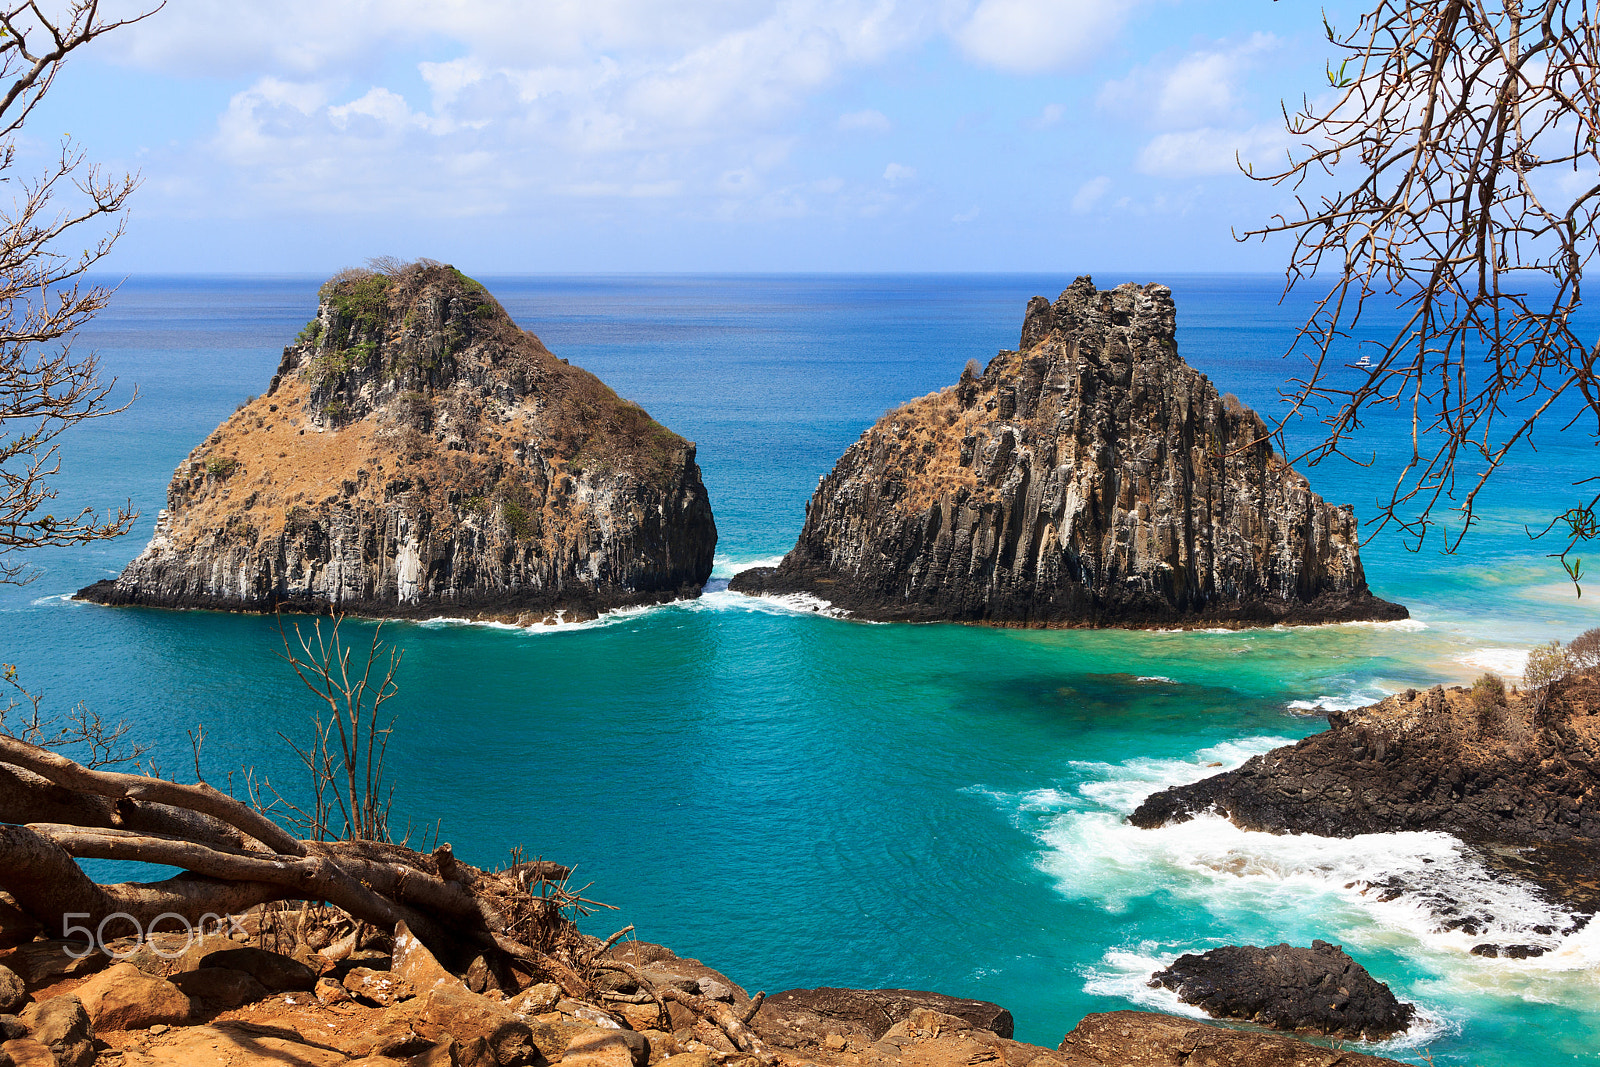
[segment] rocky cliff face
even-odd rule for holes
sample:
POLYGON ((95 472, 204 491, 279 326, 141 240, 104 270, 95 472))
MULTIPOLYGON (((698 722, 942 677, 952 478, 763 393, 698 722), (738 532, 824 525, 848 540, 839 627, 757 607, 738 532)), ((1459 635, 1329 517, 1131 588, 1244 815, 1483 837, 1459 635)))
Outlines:
POLYGON ((851 446, 812 496, 798 543, 779 566, 740 573, 730 587, 748 593, 808 592, 864 617, 884 620, 963 621, 1022 626, 1254 625, 1404 618, 1406 610, 1369 594, 1358 553, 1357 523, 1352 508, 1328 506, 1268 445, 1263 421, 1180 359, 1174 339, 1175 308, 1167 287, 1126 285, 1103 293, 1085 276, 1053 303, 1036 296, 1028 306, 1019 351, 1001 351, 979 375, 971 363, 959 383, 890 412, 851 446))
POLYGON ((386 616, 445 615, 535 621, 561 613, 570 621, 618 606, 697 595, 711 568, 717 533, 692 446, 588 373, 553 356, 536 337, 518 328, 482 286, 447 266, 415 264, 391 273, 348 271, 323 286, 317 315, 285 353, 267 393, 244 404, 178 467, 151 543, 117 580, 101 582, 78 595, 105 603, 254 610, 343 611, 386 616))
MULTIPOLYGON (((1600 677, 1582 673, 1560 682, 1541 710, 1528 694, 1501 695, 1499 704, 1479 699, 1461 687, 1408 690, 1361 709, 1329 714, 1330 729, 1253 759, 1234 770, 1151 794, 1129 819, 1145 829, 1186 820, 1201 812, 1218 812, 1246 829, 1346 837, 1358 834, 1410 831, 1446 831, 1470 842, 1521 847, 1557 842, 1600 840, 1600 677)), ((1600 887, 1591 886, 1592 910, 1600 906, 1600 887)))

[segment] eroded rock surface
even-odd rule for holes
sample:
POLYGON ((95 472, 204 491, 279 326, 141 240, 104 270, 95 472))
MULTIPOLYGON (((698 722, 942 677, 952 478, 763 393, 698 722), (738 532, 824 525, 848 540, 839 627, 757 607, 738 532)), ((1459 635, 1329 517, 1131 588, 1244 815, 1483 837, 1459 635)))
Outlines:
POLYGON ((1253 758, 1237 769, 1153 794, 1129 818, 1136 826, 1151 827, 1188 819, 1200 811, 1216 811, 1246 829, 1346 837, 1358 834, 1418 830, 1443 830, 1468 840, 1511 844, 1600 838, 1600 680, 1578 676, 1557 689, 1541 713, 1521 696, 1509 698, 1509 706, 1474 707, 1468 690, 1460 687, 1408 690, 1367 707, 1329 714, 1329 730, 1253 758))
MULTIPOLYGON (((1145 829, 1185 821, 1204 811, 1220 814, 1246 829, 1337 837, 1401 831, 1444 831, 1463 839, 1489 867, 1536 884, 1548 898, 1582 919, 1600 909, 1600 680, 1592 671, 1559 682, 1542 708, 1527 693, 1504 695, 1499 702, 1477 699, 1462 687, 1409 690, 1364 708, 1329 714, 1330 729, 1251 759, 1240 767, 1191 784, 1164 789, 1146 798, 1129 819, 1145 829)), ((1547 946, 1478 945, 1478 955, 1515 957, 1540 954, 1547 946)), ((1468 910, 1448 921, 1472 934, 1483 924, 1468 910)), ((1411 888, 1399 883, 1379 888, 1391 897, 1411 888)))
POLYGON ((1038 296, 1029 304, 1018 351, 1001 351, 980 374, 890 412, 851 446, 814 492, 798 542, 778 567, 747 570, 729 586, 746 593, 809 593, 867 619, 919 621, 949 620, 1020 626, 1259 625, 1404 618, 1406 609, 1371 596, 1359 558, 1354 510, 1328 505, 1271 449, 1262 420, 1178 357, 1172 292, 1163 285, 1127 285, 1102 293, 1084 276, 1052 303, 1038 296))
POLYGON ((933 1011, 962 1021, 967 1028, 985 1030, 1007 1039, 1012 1038, 1014 1022, 1010 1012, 1000 1006, 989 1002, 952 997, 932 992, 898 989, 861 990, 827 987, 784 991, 770 996, 763 1006, 757 1024, 760 1032, 779 1044, 796 1034, 833 1034, 862 1037, 875 1042, 897 1024, 909 1019, 915 1010, 933 1011))
POLYGON ((1416 1012, 1413 1005, 1400 1003, 1387 985, 1378 981, 1340 947, 1315 939, 1309 948, 1281 944, 1269 947, 1225 946, 1199 954, 1186 954, 1150 978, 1150 984, 1175 991, 1183 1002, 1198 1006, 1214 1018, 1246 1020, 1275 1029, 1305 1031, 1329 1037, 1381 1041, 1407 1030, 1416 1012))
POLYGON ((1399 1061, 1344 1049, 1333 1049, 1285 1037, 1235 1029, 1154 1013, 1134 1011, 1118 1011, 1088 1015, 1058 1046, 1069 1067, 1399 1067, 1399 1061))
POLYGON ((693 446, 589 374, 552 355, 536 337, 519 329, 482 286, 447 266, 414 265, 393 274, 348 272, 324 285, 316 317, 288 349, 265 395, 250 399, 179 465, 150 545, 118 578, 82 590, 80 597, 106 603, 269 611, 277 609, 393 616, 453 615, 521 621, 588 618, 610 608, 696 595, 710 573, 717 535, 693 446))

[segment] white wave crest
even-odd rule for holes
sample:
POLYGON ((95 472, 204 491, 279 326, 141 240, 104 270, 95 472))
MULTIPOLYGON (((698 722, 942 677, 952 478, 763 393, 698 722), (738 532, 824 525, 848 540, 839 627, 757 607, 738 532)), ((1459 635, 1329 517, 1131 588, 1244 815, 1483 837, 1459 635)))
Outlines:
POLYGON ((1394 632, 1414 633, 1428 630, 1430 626, 1416 617, 1396 620, 1378 621, 1356 621, 1333 624, 1334 625, 1394 632))
POLYGON ((565 609, 556 611, 551 617, 522 625, 496 620, 473 620, 462 617, 439 616, 420 621, 418 625, 424 628, 471 627, 511 632, 528 636, 561 633, 569 633, 603 628, 634 620, 653 613, 670 610, 694 603, 691 599, 658 604, 621 607, 604 612, 592 619, 567 621, 565 609))
POLYGON ((1371 687, 1352 691, 1338 696, 1324 694, 1310 700, 1292 700, 1286 704, 1287 709, 1301 714, 1324 714, 1331 711, 1343 711, 1352 710, 1375 703, 1390 695, 1388 691, 1375 687, 1371 687))
POLYGON ((1175 680, 1169 677, 1160 675, 1151 675, 1149 676, 1139 676, 1134 681, 1142 683, 1177 684, 1175 680))
POLYGON ((1495 672, 1499 674, 1520 677, 1526 668, 1528 651, 1521 649, 1487 647, 1477 649, 1457 657, 1455 661, 1471 668, 1495 672))
MULTIPOLYGON (((1585 1004, 1600 994, 1600 926, 1548 901, 1535 887, 1492 870, 1456 837, 1436 832, 1370 834, 1341 838, 1245 831, 1214 813, 1147 831, 1127 823, 1126 816, 1154 790, 1200 780, 1286 742, 1283 738, 1250 737, 1210 747, 1187 759, 1134 759, 1118 764, 1073 762, 1077 785, 1012 794, 990 794, 1041 847, 1035 862, 1062 894, 1120 915, 1140 901, 1166 901, 1189 913, 1214 915, 1225 926, 1228 916, 1274 916, 1276 928, 1343 942, 1359 958, 1362 948, 1396 952, 1413 960, 1428 977, 1415 984, 1418 995, 1458 1003, 1463 987, 1527 1000, 1585 1004), (1472 954, 1480 945, 1529 946, 1540 954, 1525 959, 1491 958, 1472 954)), ((1133 963, 1122 966, 1108 953, 1106 966, 1088 975, 1090 991, 1103 990, 1153 1007, 1158 993, 1132 983, 1133 963)), ((1407 1045, 1454 1025, 1435 1011, 1403 1039, 1407 1045)), ((1130 960, 1152 954, 1121 947, 1130 960)))
POLYGON ((713 569, 711 575, 712 580, 721 579, 726 580, 743 571, 759 567, 776 567, 785 559, 783 555, 771 556, 752 559, 734 559, 719 555, 714 558, 713 569))
POLYGON ((728 610, 764 611, 777 614, 794 614, 817 615, 839 619, 849 618, 851 614, 848 610, 835 607, 828 601, 808 593, 769 594, 751 595, 723 591, 700 597, 708 608, 728 610))

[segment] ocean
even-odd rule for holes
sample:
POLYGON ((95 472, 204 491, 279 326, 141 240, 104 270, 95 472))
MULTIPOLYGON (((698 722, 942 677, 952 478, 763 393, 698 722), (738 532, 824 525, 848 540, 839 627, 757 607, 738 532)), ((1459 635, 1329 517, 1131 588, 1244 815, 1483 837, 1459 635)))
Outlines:
MULTIPOLYGON (((441 621, 385 624, 382 635, 405 651, 388 768, 397 822, 483 866, 505 861, 510 847, 572 865, 587 896, 616 907, 584 920, 601 937, 622 926, 717 967, 752 991, 823 985, 920 988, 995 1001, 1013 1011, 1019 1038, 1053 1047, 1086 1012, 1133 1007, 1193 1013, 1144 979, 1175 956, 1224 944, 1335 941, 1422 1011, 1418 1028, 1373 1050, 1418 1064, 1600 1063, 1600 924, 1556 941, 1536 960, 1482 959, 1468 953, 1480 941, 1532 940, 1528 929, 1557 917, 1526 888, 1491 877, 1443 834, 1376 835, 1341 841, 1244 833, 1214 818, 1147 832, 1121 821, 1150 790, 1199 778, 1325 726, 1323 715, 1411 686, 1466 682, 1487 668, 1515 674, 1528 647, 1600 624, 1600 587, 1578 596, 1534 530, 1580 497, 1572 483, 1593 471, 1593 441, 1548 430, 1503 473, 1461 553, 1411 552, 1391 530, 1362 548, 1373 592, 1411 608, 1409 622, 1235 632, 1049 632, 855 623, 796 603, 731 595, 725 581, 744 566, 774 561, 794 543, 810 492, 842 451, 886 409, 955 381, 965 362, 1016 344, 1027 298, 1060 293, 1072 276, 804 276, 483 277, 515 320, 696 444, 721 536, 713 582, 701 599, 535 631, 441 621), (1473 907, 1490 926, 1477 938, 1443 928, 1447 906, 1473 907), (1394 876, 1419 889, 1386 902, 1370 887, 1394 876)), ((243 399, 264 389, 286 345, 315 310, 318 278, 132 277, 78 341, 137 400, 123 413, 76 429, 64 444, 60 510, 132 500, 142 518, 126 539, 36 554, 37 581, 0 591, 1 658, 58 713, 81 702, 108 720, 126 719, 168 776, 194 773, 188 730, 205 726, 200 769, 213 784, 241 788, 246 767, 291 794, 303 785, 284 737, 303 738, 313 704, 283 662, 275 621, 251 616, 104 608, 63 599, 84 584, 116 574, 147 542, 173 468, 243 399)), ((1269 276, 1102 277, 1096 283, 1163 280, 1177 298, 1180 352, 1219 386, 1266 413, 1296 365, 1282 356, 1306 305, 1269 276)), ((1320 494, 1367 517, 1408 449, 1403 415, 1379 415, 1362 438, 1371 466, 1333 460, 1305 471, 1320 494)), ((373 624, 353 622, 347 636, 364 643, 373 624)))

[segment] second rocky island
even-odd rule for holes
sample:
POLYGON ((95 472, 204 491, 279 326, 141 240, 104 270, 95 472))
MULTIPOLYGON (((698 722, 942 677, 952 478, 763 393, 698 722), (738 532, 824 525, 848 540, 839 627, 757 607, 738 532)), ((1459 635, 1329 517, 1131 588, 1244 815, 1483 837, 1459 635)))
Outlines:
POLYGON ((1083 276, 1052 303, 1038 296, 1029 303, 1018 350, 1000 352, 983 370, 971 362, 957 384, 891 411, 850 447, 813 494, 797 544, 776 568, 755 568, 736 575, 729 588, 751 594, 810 594, 861 618, 886 621, 951 621, 1022 627, 1260 625, 1403 619, 1407 609, 1372 596, 1359 558, 1356 514, 1350 506, 1329 506, 1272 448, 1264 420, 1179 358, 1175 337, 1176 309, 1167 286, 1126 284, 1104 292, 1083 276))

